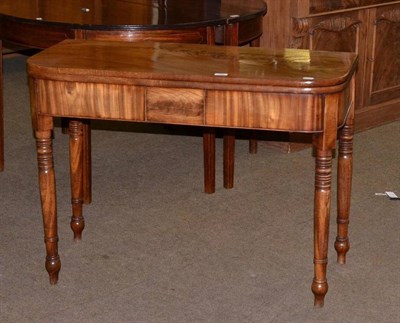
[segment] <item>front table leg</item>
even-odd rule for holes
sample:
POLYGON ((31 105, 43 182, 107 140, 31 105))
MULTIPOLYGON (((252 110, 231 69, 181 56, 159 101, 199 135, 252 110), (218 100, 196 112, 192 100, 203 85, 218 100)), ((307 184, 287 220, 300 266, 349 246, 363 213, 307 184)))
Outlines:
POLYGON ((326 276, 328 259, 329 221, 330 217, 331 191, 332 167, 332 151, 329 149, 316 149, 315 193, 314 206, 314 277, 312 285, 312 291, 315 297, 314 302, 314 306, 322 307, 324 303, 324 298, 328 290, 328 285, 326 276))
POLYGON ((52 142, 52 130, 47 130, 43 131, 37 130, 35 132, 37 152, 39 175, 39 185, 43 219, 44 231, 44 239, 46 247, 46 259, 45 266, 48 273, 51 284, 56 284, 58 280, 58 276, 61 266, 60 258, 58 254, 57 214, 56 203, 55 175, 54 170, 52 142))
POLYGON ((76 120, 69 120, 69 132, 70 138, 69 142, 70 150, 70 163, 71 185, 71 199, 72 207, 71 228, 74 233, 74 240, 76 241, 81 239, 83 229, 85 225, 82 208, 83 202, 84 178, 83 179, 84 139, 84 129, 82 121, 76 120))

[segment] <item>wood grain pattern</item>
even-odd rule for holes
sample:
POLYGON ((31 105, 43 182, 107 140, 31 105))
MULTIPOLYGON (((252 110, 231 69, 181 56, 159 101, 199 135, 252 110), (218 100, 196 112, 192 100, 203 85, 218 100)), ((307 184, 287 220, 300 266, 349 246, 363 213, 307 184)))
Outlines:
POLYGON ((399 23, 400 1, 382 0, 331 0, 266 0, 269 14, 264 17, 264 31, 261 41, 262 46, 275 48, 286 47, 355 52, 359 54, 359 68, 357 73, 356 92, 356 117, 357 121, 355 125, 357 131, 368 129, 400 118, 400 82, 397 71, 399 70, 399 23))
POLYGON ((296 92, 305 94, 318 93, 323 86, 325 91, 337 92, 346 87, 345 81, 349 74, 349 68, 353 63, 355 55, 351 53, 344 54, 331 52, 290 49, 277 50, 251 47, 215 46, 210 49, 207 45, 193 44, 137 42, 115 42, 74 40, 67 40, 30 58, 28 67, 31 74, 39 76, 41 72, 49 78, 73 82, 78 80, 106 84, 111 83, 164 87, 196 88, 196 82, 208 83, 207 89, 237 89, 241 91, 296 92), (57 56, 56 62, 52 57, 57 56))
POLYGON ((291 130, 296 131, 322 131, 321 117, 322 113, 322 103, 321 98, 310 95, 296 96, 292 96, 270 93, 236 92, 208 91, 207 100, 206 123, 208 125, 261 129, 271 129, 285 131, 291 130))
POLYGON ((374 19, 373 30, 375 37, 370 45, 370 55, 368 58, 368 62, 371 66, 370 81, 366 83, 371 86, 370 93, 367 94, 370 99, 369 104, 377 104, 382 103, 399 98, 400 88, 400 7, 391 6, 376 10, 374 19), (390 62, 390 67, 386 64, 381 62, 390 62))
POLYGON ((83 117, 96 116, 96 118, 123 120, 131 120, 144 121, 144 89, 140 87, 130 86, 119 86, 112 84, 78 83, 80 82, 57 82, 50 80, 42 80, 37 82, 40 104, 40 113, 53 115, 57 114, 72 117, 83 117), (56 103, 60 104, 61 109, 54 104, 56 103))
POLYGON ((205 94, 205 90, 193 89, 167 88, 148 88, 146 91, 146 121, 161 122, 176 123, 204 125, 204 114, 205 94))

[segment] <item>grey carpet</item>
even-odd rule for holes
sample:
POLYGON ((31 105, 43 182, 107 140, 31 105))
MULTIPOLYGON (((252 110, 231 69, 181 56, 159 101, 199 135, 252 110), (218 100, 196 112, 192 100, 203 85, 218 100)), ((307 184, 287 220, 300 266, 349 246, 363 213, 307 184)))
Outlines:
MULTIPOLYGON (((332 205, 328 276, 329 288, 324 309, 314 309, 310 287, 313 275, 312 252, 314 163, 310 149, 288 155, 272 150, 261 144, 258 155, 248 155, 246 140, 237 141, 235 188, 227 191, 222 188, 221 169, 221 143, 218 139, 217 192, 212 195, 203 194, 202 159, 202 139, 196 133, 174 132, 170 128, 135 125, 112 125, 115 131, 106 130, 101 123, 93 133, 93 203, 84 208, 86 226, 81 243, 74 243, 69 225, 70 205, 68 158, 68 138, 57 129, 54 142, 57 183, 61 269, 59 284, 50 287, 44 265, 45 250, 37 183, 35 146, 30 123, 28 95, 24 57, 16 57, 5 60, 6 169, 0 176, 0 322, 335 322, 400 322, 400 201, 393 201, 374 193, 393 190, 400 194, 400 121, 355 135, 354 181, 350 230, 351 248, 346 266, 336 264, 334 247, 336 203, 332 205)), ((333 195, 337 191, 334 180, 333 195)))

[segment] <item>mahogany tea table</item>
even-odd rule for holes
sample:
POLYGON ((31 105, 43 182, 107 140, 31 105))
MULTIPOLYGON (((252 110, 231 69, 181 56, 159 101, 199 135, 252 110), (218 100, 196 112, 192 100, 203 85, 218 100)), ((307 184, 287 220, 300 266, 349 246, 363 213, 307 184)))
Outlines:
POLYGON ((71 227, 76 240, 80 239, 84 228, 82 175, 83 171, 83 121, 87 119, 116 120, 224 128, 312 133, 315 153, 314 235, 314 277, 312 285, 316 306, 323 306, 325 296, 328 290, 327 275, 328 240, 331 196, 333 151, 338 138, 338 195, 337 234, 335 246, 339 263, 344 264, 349 247, 348 230, 352 174, 352 142, 353 138, 355 73, 358 55, 351 53, 323 52, 294 49, 271 50, 252 47, 220 47, 197 44, 139 42, 135 43, 80 40, 66 40, 30 58, 27 64, 29 79, 33 125, 36 139, 39 174, 39 182, 46 249, 46 267, 52 284, 57 283, 61 265, 58 248, 56 193, 52 143, 53 117, 71 117, 69 126, 72 205, 71 227))

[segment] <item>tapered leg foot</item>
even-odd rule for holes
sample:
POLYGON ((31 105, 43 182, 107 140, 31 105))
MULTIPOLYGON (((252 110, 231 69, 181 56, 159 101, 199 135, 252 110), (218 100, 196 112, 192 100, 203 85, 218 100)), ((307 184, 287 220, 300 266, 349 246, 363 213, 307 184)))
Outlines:
POLYGON ((336 237, 335 245, 335 249, 337 253, 337 262, 340 264, 345 264, 346 262, 346 255, 350 248, 350 245, 349 240, 346 236, 346 238, 342 238, 338 236, 339 237, 336 237))
POLYGON ((83 216, 79 216, 79 217, 72 216, 71 219, 70 226, 73 232, 74 236, 74 241, 78 241, 82 239, 82 233, 84 229, 85 225, 84 219, 83 216))
POLYGON ((323 307, 324 305, 324 298, 328 291, 328 286, 327 281, 316 281, 315 278, 313 282, 311 288, 314 295, 314 306, 317 307, 323 307))
POLYGON ((61 262, 59 257, 58 255, 54 257, 46 257, 46 260, 45 267, 49 275, 49 281, 52 286, 58 282, 59 273, 61 268, 61 262))

